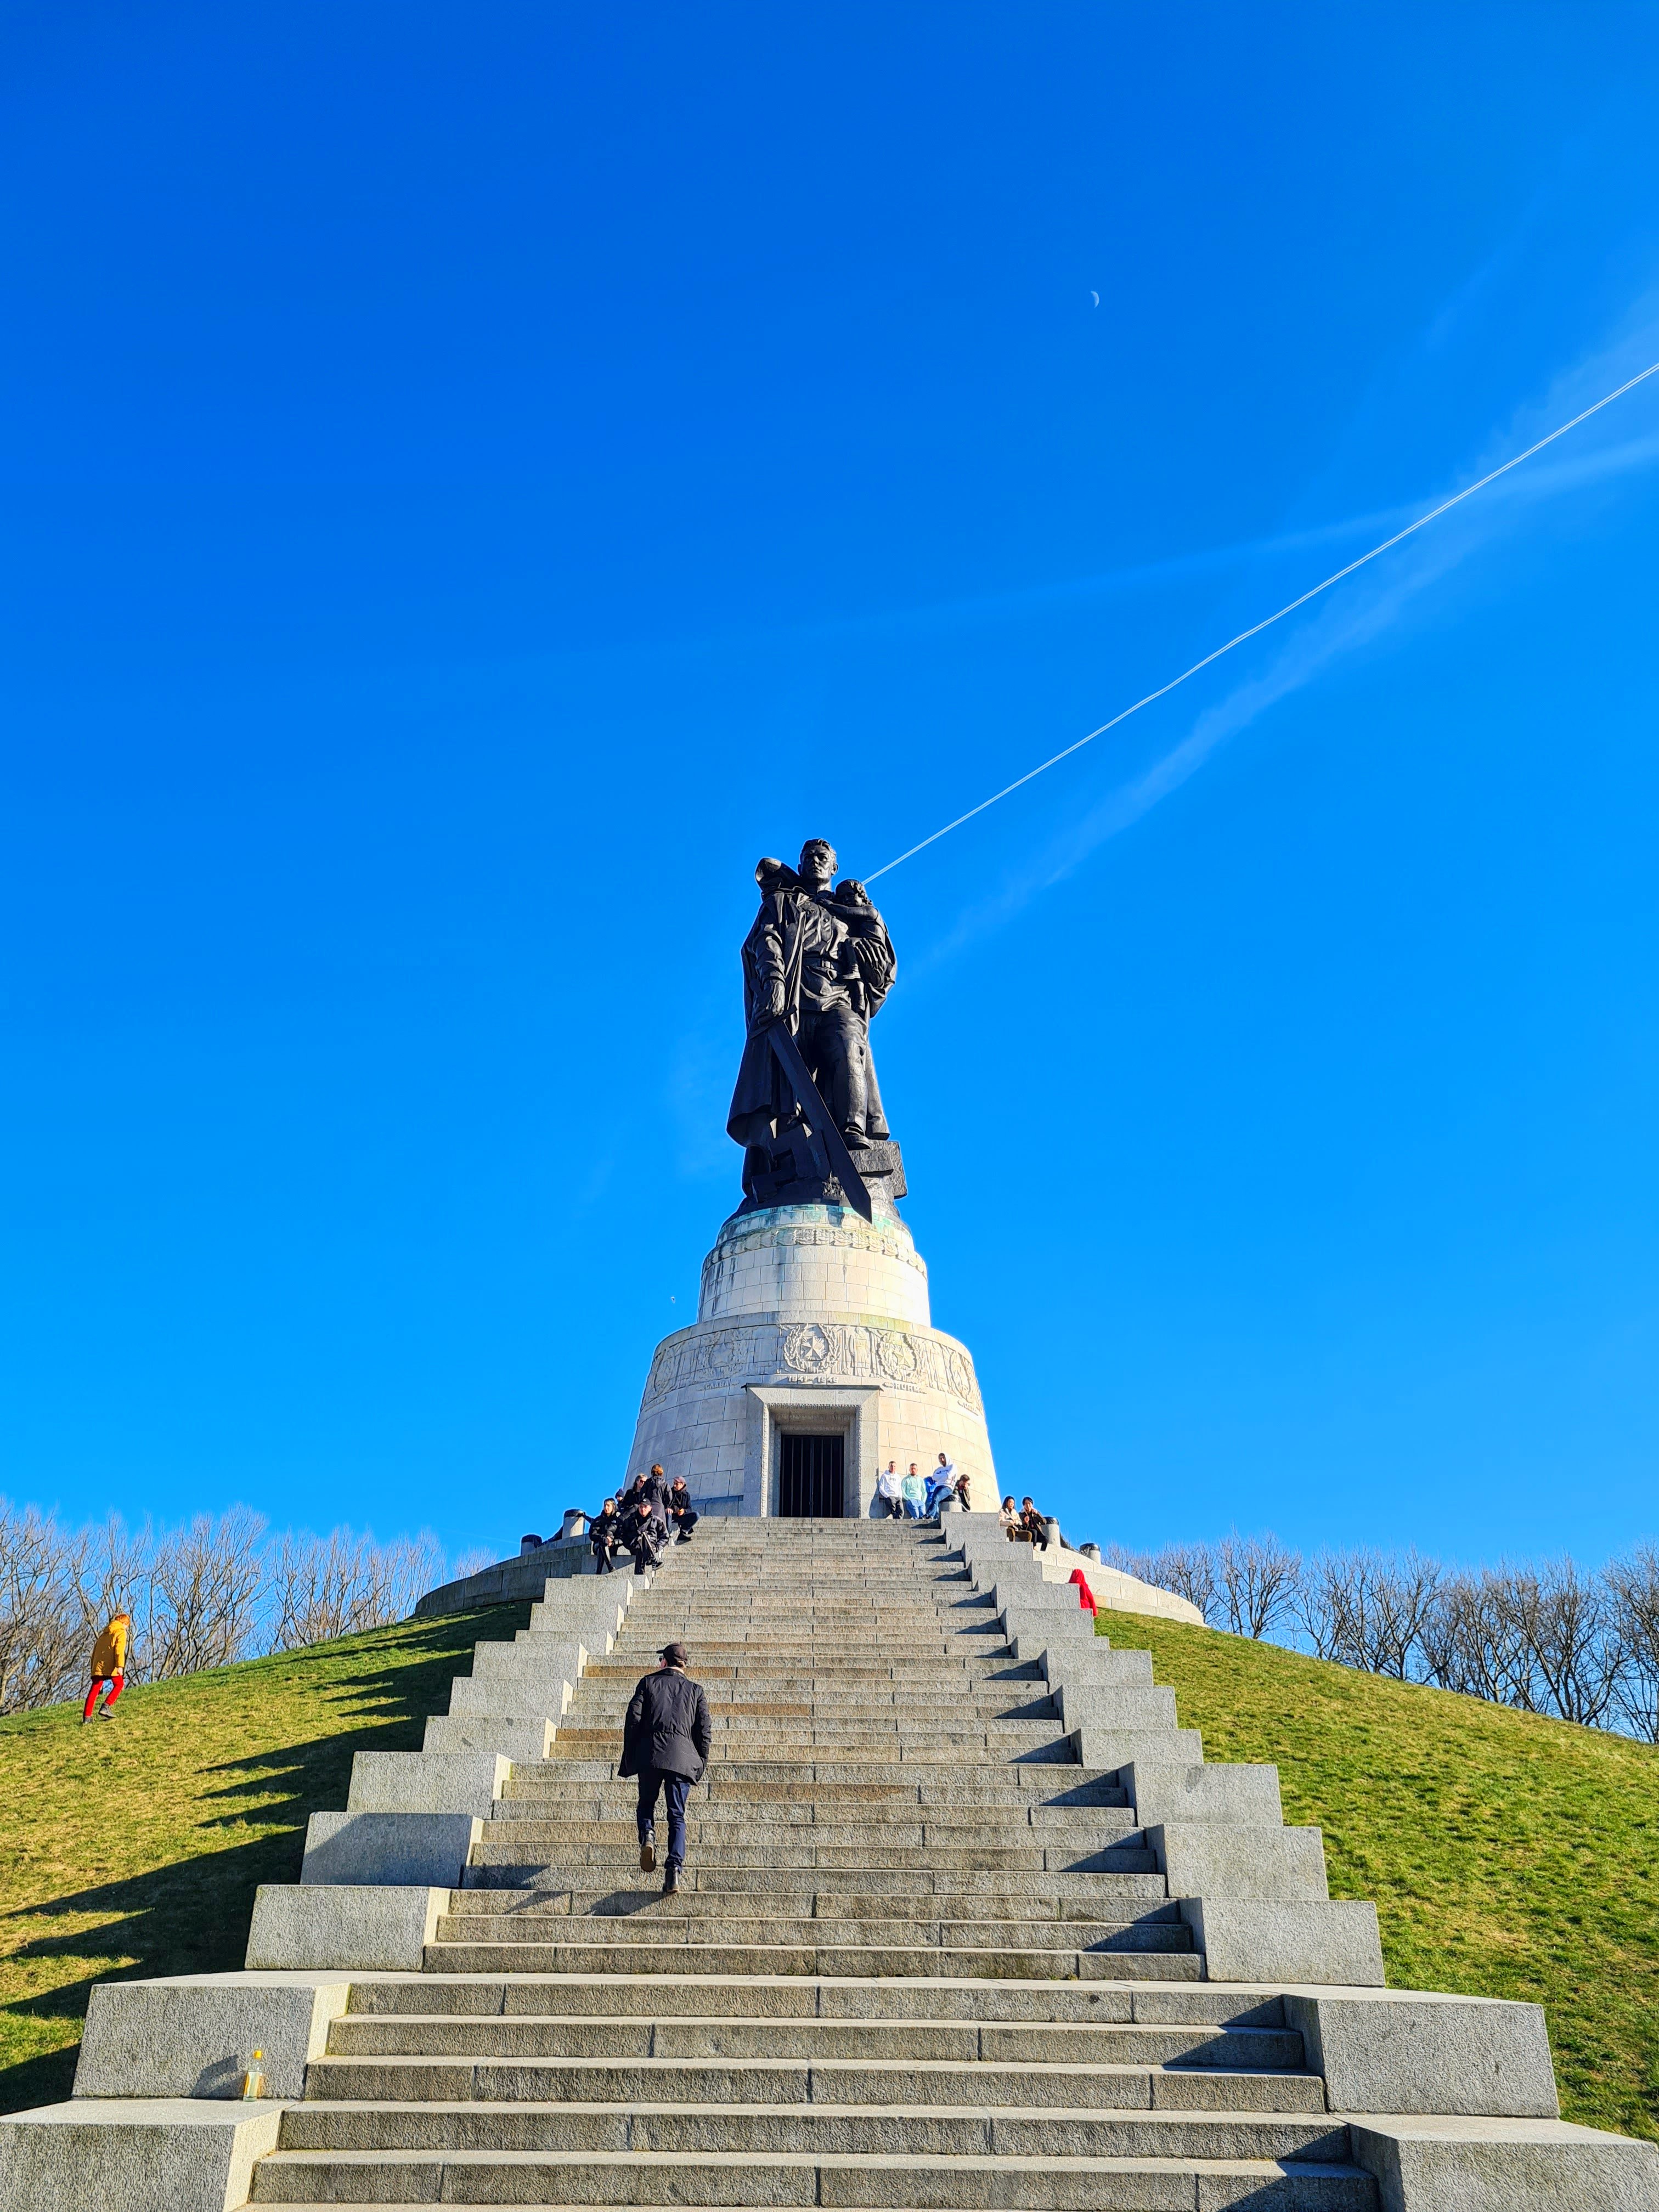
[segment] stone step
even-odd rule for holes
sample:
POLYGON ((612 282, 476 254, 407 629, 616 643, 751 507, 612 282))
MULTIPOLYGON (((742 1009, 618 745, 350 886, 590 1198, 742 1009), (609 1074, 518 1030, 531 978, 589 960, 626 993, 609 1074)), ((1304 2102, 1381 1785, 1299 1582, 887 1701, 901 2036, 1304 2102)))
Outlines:
MULTIPOLYGON (((934 1849, 925 1865, 896 1852, 885 1865, 866 1850, 780 1853, 722 1851, 707 1864, 691 1844, 684 1878, 696 1891, 750 1893, 863 1892, 891 1899, 984 1896, 1024 1897, 1067 1894, 1073 1887, 1122 1877, 1157 1882, 1158 1895, 1166 1893, 1152 1851, 1122 1847, 1080 1854, 1074 1849, 1006 1853, 987 1863, 988 1854, 934 1849)), ((513 1822, 486 1834, 473 1849, 471 1865, 499 1868, 519 1864, 559 1869, 573 1888, 590 1887, 604 1874, 632 1872, 638 1846, 630 1834, 626 1845, 590 1849, 566 1842, 553 1847, 521 1831, 532 1824, 513 1822)), ((659 1820, 658 1850, 665 1849, 665 1831, 659 1820)))
MULTIPOLYGON (((671 2203, 680 2212, 721 2212, 736 2206, 846 2208, 846 2212, 893 2212, 893 2208, 977 2207, 994 2212, 1214 2212, 1232 2205, 1258 2212, 1377 2212, 1375 2183, 1351 2164, 1216 2160, 1201 2166, 1161 2160, 951 2161, 865 2160, 674 2160, 600 2155, 502 2166, 477 2154, 471 2162, 431 2160, 432 2172, 399 2168, 422 2188, 421 2207, 439 2202, 510 2203, 529 2212, 580 2203, 589 2212, 622 2212, 623 2208, 671 2203)), ((382 2212, 416 2212, 416 2201, 394 2202, 370 2191, 373 2160, 331 2160, 296 2154, 263 2160, 255 2172, 252 2203, 375 2203, 382 2212)))
POLYGON ((374 2103, 340 2100, 293 2106, 283 2115, 278 2153, 368 2153, 389 2164, 399 2156, 465 2154, 487 2124, 491 2151, 545 2155, 572 2152, 817 2155, 1085 2157, 1340 2159, 1349 2150, 1346 2126, 1321 2114, 1248 2110, 1033 2107, 923 2110, 853 2105, 689 2105, 538 2104, 529 2100, 431 2100, 374 2103))
POLYGON ((518 1898, 478 1909, 472 1905, 473 1884, 460 1890, 464 1911, 480 1909, 523 1914, 545 1911, 702 1916, 741 1910, 821 1917, 849 1914, 891 1918, 908 1911, 957 1917, 1116 1918, 1170 1902, 1164 1875, 1145 1868, 1077 1870, 969 1871, 959 1875, 925 1869, 889 1887, 873 1886, 868 1869, 734 1869, 720 1865, 688 1864, 677 1895, 667 1897, 641 1881, 635 1853, 624 1869, 610 1864, 624 1880, 605 1889, 595 1887, 590 1868, 588 1882, 521 1884, 518 1898), (550 1899, 574 1898, 575 1903, 553 1905, 550 1899))
MULTIPOLYGON (((790 1944, 826 1940, 840 1941, 839 1923, 858 1923, 845 1940, 878 1945, 1038 1948, 1104 1947, 1120 1941, 1134 1943, 1144 1930, 1160 1936, 1188 1933, 1161 1875, 1101 1875, 1069 1878, 1098 1887, 1063 1896, 956 1895, 909 1899, 916 1912, 896 1912, 894 1897, 866 1893, 783 1892, 768 1898, 684 1886, 671 1896, 656 1888, 572 1891, 551 1887, 463 1889, 461 1904, 439 1920, 438 1941, 550 1940, 617 1942, 618 1920, 639 1940, 790 1944)), ((1068 1877, 1044 1875, 1036 1879, 1058 1886, 1068 1877)))
POLYGON ((855 1942, 782 1943, 661 1941, 662 1929, 648 1930, 648 1940, 629 1942, 617 1923, 566 1920, 561 1941, 464 1943, 441 1940, 427 1947, 424 1973, 493 1977, 503 1975, 732 1976, 963 1978, 978 1976, 1030 1980, 1200 1980, 1202 1964, 1185 1929, 1149 1929, 1143 1948, 1072 1950, 1031 1948, 934 1948, 930 1944, 881 1948, 855 1942), (592 1941, 574 1940, 592 1929, 592 1941))
MULTIPOLYGON (((1006 1706, 983 1714, 957 1712, 946 1725, 929 1727, 925 1720, 904 1712, 877 1711, 854 1717, 851 1713, 726 1713, 711 1709, 712 1741, 726 1758, 775 1761, 819 1746, 854 1750, 866 1746, 874 1755, 884 1756, 891 1747, 932 1747, 980 1765, 988 1751, 993 1762, 1043 1742, 1070 1741, 1071 1733, 1057 1712, 1006 1706)), ((611 1715, 579 1701, 566 1713, 554 1715, 560 1741, 604 1740, 620 1747, 626 1706, 611 1715)))
MULTIPOLYGON (((847 1602, 799 1609, 723 1608, 688 1604, 659 1609, 639 1607, 615 1632, 619 1644, 629 1650, 653 1651, 652 1637, 668 1623, 681 1631, 689 1646, 693 1634, 712 1644, 728 1639, 749 1643, 759 1637, 782 1651, 843 1636, 842 1656, 853 1663, 905 1656, 902 1650, 888 1650, 890 1642, 902 1647, 910 1638, 946 1641, 973 1629, 989 1627, 1000 1617, 995 1598, 966 1605, 928 1600, 847 1602)), ((514 1632, 520 1639, 559 1632, 561 1622, 548 1615, 544 1624, 514 1632)))
MULTIPOLYGON (((879 1612, 913 1616, 948 1625, 996 1613, 995 1576, 981 1586, 962 1576, 927 1577, 909 1582, 884 1577, 875 1562, 833 1584, 816 1577, 824 1595, 794 1605, 748 1596, 732 1602, 722 1599, 714 1583, 696 1587, 687 1584, 631 1609, 625 1623, 635 1638, 644 1638, 653 1626, 665 1620, 695 1620, 737 1626, 760 1620, 784 1633, 809 1632, 815 1624, 837 1614, 879 1612)), ((1046 1602, 1044 1592, 1036 1584, 1023 1584, 1036 1603, 1046 1602)), ((1008 1578, 1003 1601, 1013 1595, 1013 1578, 1008 1578)), ((799 1590, 805 1577, 797 1577, 793 1584, 799 1590)), ((532 1618, 557 1618, 553 1613, 532 1618)))
MULTIPOLYGON (((730 1689, 704 1682, 711 1717, 761 1726, 777 1717, 791 1719, 893 1721, 913 1728, 980 1726, 996 1720, 1052 1720, 1057 1717, 1056 1702, 1043 1684, 1018 1684, 1006 1690, 975 1691, 972 1695, 954 1690, 943 1698, 932 1688, 908 1690, 879 1683, 842 1692, 808 1692, 805 1687, 792 1696, 769 1690, 730 1689)), ((623 1677, 613 1686, 595 1686, 586 1675, 576 1687, 575 1710, 591 1722, 602 1717, 619 1726, 629 1708, 633 1686, 623 1677)))
MULTIPOLYGON (((811 1694, 804 1688, 790 1693, 704 1683, 711 1717, 720 1723, 755 1727, 848 1724, 905 1729, 918 1733, 981 1730, 998 1723, 1059 1724, 1060 1700, 1044 1683, 981 1683, 970 1692, 928 1686, 915 1692, 883 1681, 841 1694, 811 1694)), ((625 1675, 613 1684, 596 1685, 586 1675, 574 1686, 566 1717, 568 1723, 621 1728, 634 1692, 635 1681, 625 1675)), ((512 1678, 495 1672, 457 1678, 496 1692, 530 1693, 553 1682, 554 1674, 532 1673, 512 1678)), ((1113 1695, 1115 1686, 1091 1686, 1090 1696, 1097 1702, 1113 1695)))
MULTIPOLYGON (((856 1662, 859 1650, 876 1638, 860 1640, 850 1632, 826 1627, 820 1639, 792 1638, 757 1630, 750 1636, 698 1634, 678 1620, 664 1620, 654 1632, 659 1641, 680 1640, 687 1645, 690 1672, 696 1678, 702 1667, 738 1668, 753 1661, 779 1670, 821 1673, 830 1679, 842 1662, 856 1662)), ((924 1637, 884 1635, 878 1639, 888 1665, 907 1665, 918 1673, 957 1661, 965 1666, 1013 1663, 1005 1631, 989 1618, 975 1632, 944 1631, 924 1637)), ((632 1666, 638 1678, 658 1664, 658 1645, 649 1638, 619 1643, 604 1655, 608 1664, 632 1666)), ((550 1643, 568 1642, 568 1638, 550 1637, 550 1643)))
POLYGON ((805 1623, 841 1612, 863 1614, 880 1611, 930 1614, 950 1612, 959 1601, 989 1595, 965 1580, 883 1574, 879 1560, 836 1578, 815 1570, 811 1589, 802 1589, 799 1582, 785 1595, 766 1583, 745 1589, 737 1585, 728 1565, 700 1583, 681 1577, 673 1589, 660 1589, 651 1605, 637 1607, 637 1620, 630 1613, 629 1624, 636 1628, 666 1612, 675 1617, 721 1619, 761 1618, 785 1624, 805 1623))
POLYGON ((664 2101, 619 2110, 613 2105, 545 2104, 480 2100, 381 2104, 319 2101, 291 2106, 283 2114, 278 2151, 369 2153, 390 2162, 400 2153, 453 2154, 478 2142, 480 2125, 488 2121, 491 2150, 545 2154, 574 2151, 817 2154, 880 2154, 889 2157, 1000 2155, 1042 2159, 1159 2156, 1166 2158, 1343 2159, 1350 2150, 1346 2128, 1321 2114, 1175 2110, 1012 2107, 936 2111, 850 2105, 776 2108, 735 2102, 705 2107, 664 2101))
MULTIPOLYGON (((925 1736, 852 1742, 829 1734, 783 1737, 766 1744, 767 1757, 757 1756, 760 1747, 728 1736, 716 1737, 711 1744, 710 1765, 742 1778, 803 1782, 817 1779, 813 1770, 832 1765, 842 1770, 825 1779, 880 1779, 879 1768, 902 1763, 939 1768, 978 1765, 989 1759, 1056 1765, 1074 1765, 1075 1754, 1069 1736, 1038 1734, 1030 1740, 1011 1745, 985 1734, 970 1740, 944 1743, 925 1736)), ((585 1729, 562 1723, 545 1765, 602 1764, 607 1752, 620 1759, 620 1729, 585 1729)))
MULTIPOLYGON (((739 1846, 688 1832, 688 1870, 730 1878, 734 1884, 769 1884, 772 1875, 835 1876, 831 1887, 845 1887, 842 1877, 869 1876, 872 1887, 899 1894, 910 1894, 911 1879, 927 1870, 945 1879, 945 1887, 990 1887, 1002 1875, 1143 1874, 1150 1870, 1153 1856, 1142 1843, 1047 1843, 1027 1832, 1027 1844, 1000 1847, 940 1840, 927 1847, 906 1842, 845 1846, 804 1842, 739 1846)), ((492 1824, 477 1847, 490 1863, 503 1863, 515 1853, 551 1863, 615 1869, 630 1861, 637 1848, 633 1825, 607 1842, 574 1824, 508 1820, 492 1824)), ((917 1893, 941 1893, 938 1881, 920 1885, 917 1893)), ((785 1835, 812 1837, 816 1831, 799 1829, 785 1835)), ((659 1810, 659 1842, 666 1835, 659 1810)))
MULTIPOLYGON (((801 1778, 799 1769, 786 1769, 781 1777, 739 1777, 726 1770, 716 1783, 705 1781, 694 1787, 693 1802, 773 1802, 791 1807, 808 1819, 821 1807, 837 1818, 840 1807, 896 1802, 898 1792, 924 1793, 911 1802, 994 1807, 1052 1801, 1076 1808, 1127 1805, 1127 1791, 1117 1782, 1117 1770, 1073 1766, 1061 1773, 1004 1761, 987 1762, 946 1777, 919 1775, 902 1781, 885 1771, 877 1785, 860 1785, 851 1792, 842 1777, 828 1778, 808 1795, 794 1786, 801 1778)), ((507 1785, 515 1794, 568 1794, 573 1787, 569 1770, 546 1760, 518 1765, 507 1785)), ((635 1789, 626 1778, 612 1778, 605 1786, 608 1800, 632 1802, 635 1789)), ((750 1761, 748 1766, 764 1766, 768 1762, 750 1761)), ((609 1768, 610 1762, 589 1762, 609 1768)))
MULTIPOLYGON (((912 1877, 915 1862, 893 1856, 890 1863, 867 1850, 799 1850, 778 1855, 726 1851, 709 1855, 692 1839, 684 1876, 702 1887, 773 1888, 772 1873, 805 1878, 823 1889, 860 1887, 894 1896, 945 1893, 937 1882, 919 1893, 912 1877)), ((1139 1845, 1024 1849, 934 1850, 929 1861, 933 1871, 948 1878, 945 1888, 968 1887, 965 1877, 984 1875, 993 1885, 1004 1879, 1106 1875, 1146 1875, 1157 1871, 1155 1854, 1139 1845)), ((473 1865, 496 1868, 515 1863, 567 1870, 567 1886, 581 1887, 605 1873, 626 1873, 635 1862, 634 1840, 599 1850, 514 1837, 500 1840, 486 1836, 477 1847, 473 1865)))
MULTIPOLYGON (((1000 1601, 992 1590, 976 1591, 959 1584, 863 1601, 847 1596, 821 1604, 798 1607, 722 1606, 689 1596, 635 1607, 617 1631, 633 1647, 647 1646, 651 1632, 666 1622, 742 1637, 761 1631, 783 1640, 806 1640, 841 1620, 870 1621, 878 1615, 890 1621, 896 1631, 908 1626, 930 1634, 946 1633, 997 1619, 1000 1601)), ((555 1626, 562 1615, 540 1613, 536 1617, 555 1626)), ((1033 1591, 1030 1602, 1045 1604, 1042 1594, 1033 1591)), ((1004 1602, 1018 1601, 1005 1593, 1004 1602)))
POLYGON ((1300 2071, 1304 2059, 1301 2036, 1284 2028, 1060 2023, 983 2024, 980 2022, 708 2017, 663 2018, 576 2014, 474 2018, 449 2013, 353 2014, 333 2022, 328 2045, 330 2057, 464 2057, 476 2058, 867 2059, 1051 2065, 1195 2066, 1232 2071, 1300 2071))
MULTIPOLYGON (((946 1735, 957 1729, 976 1732, 1004 1723, 1056 1725, 1060 1709, 1042 1683, 1021 1683, 1013 1691, 980 1697, 895 1698, 886 1692, 872 1698, 858 1689, 846 1697, 726 1697, 714 1692, 708 1698, 708 1715, 717 1728, 774 1728, 781 1723, 822 1728, 894 1728, 909 1735, 946 1735)), ((634 1691, 623 1685, 599 1693, 584 1680, 578 1686, 570 1716, 589 1728, 621 1728, 634 1691)))
POLYGON ((899 1981, 844 1977, 704 1976, 679 1970, 667 1976, 590 1971, 505 1976, 486 1972, 467 1975, 366 1974, 352 1977, 347 2017, 438 2014, 477 2019, 568 2015, 665 2021, 688 2017, 757 2020, 765 2024, 952 2022, 987 2031, 993 2026, 1132 2025, 1284 2030, 1283 2005, 1276 1996, 1205 1983, 1168 1988, 1137 1986, 1129 1977, 1115 1984, 986 1976, 908 1978, 899 1981))
MULTIPOLYGON (((812 1843, 866 1850, 972 1843, 1097 1843, 1103 1838, 1123 1838, 1134 1830, 1134 1809, 1128 1805, 1047 1805, 1012 1791, 1000 1805, 920 1805, 916 1802, 876 1802, 848 1811, 782 1802, 744 1805, 691 1793, 685 1818, 690 1834, 769 1850, 787 1843, 812 1843)), ((634 1834, 635 1791, 629 1783, 617 1783, 611 1805, 604 1805, 589 1792, 568 1792, 542 1786, 539 1766, 529 1778, 519 1769, 495 1805, 497 1820, 533 1820, 538 1829, 557 1830, 589 1843, 622 1843, 634 1834)))
MULTIPOLYGON (((893 1803, 962 1808, 978 1806, 1008 1808, 1024 1802, 1122 1805, 1127 1801, 1113 1770, 1092 1770, 1058 1762, 1008 1762, 939 1771, 918 1762, 880 1762, 861 1774, 835 1765, 820 1777, 814 1763, 724 1762, 696 1787, 689 1802, 730 1806, 787 1803, 802 1807, 893 1803)), ((525 1770, 526 1779, 558 1794, 562 1803, 573 1804, 591 1792, 596 1802, 632 1807, 637 1795, 634 1784, 617 1773, 615 1759, 545 1762, 525 1770)))
MULTIPOLYGON (((690 1672, 703 1685, 712 1704, 737 1698, 813 1697, 848 1702, 867 1696, 930 1703, 942 1711, 953 1702, 997 1696, 1042 1696, 1049 1693, 1046 1678, 1036 1672, 1036 1662, 1020 1662, 995 1656, 977 1659, 946 1657, 908 1666, 896 1662, 880 1668, 823 1668, 817 1672, 763 1662, 694 1663, 690 1672)), ((575 1687, 580 1697, 596 1693, 630 1695, 638 1681, 655 1668, 630 1660, 595 1662, 590 1658, 575 1687)))
MULTIPOLYGON (((776 1658, 769 1651, 749 1659, 729 1651, 702 1662, 694 1655, 688 1671, 705 1689, 713 1704, 737 1696, 849 1702, 862 1696, 931 1706, 944 1715, 954 1701, 1003 1694, 1036 1697, 1049 1694, 1046 1676, 1036 1674, 1037 1660, 1017 1661, 1006 1652, 987 1652, 982 1656, 933 1655, 909 1666, 894 1662, 881 1670, 842 1670, 825 1659, 816 1666, 792 1658, 776 1658)), ((579 1695, 623 1698, 657 1668, 657 1659, 642 1655, 608 1658, 604 1664, 616 1671, 595 1674, 591 1657, 579 1680, 579 1695)))
MULTIPOLYGON (((787 1828, 823 1830, 824 1841, 877 1841, 896 1832, 919 1832, 930 1825, 939 1835, 1000 1841, 1034 1828, 1046 1828, 1054 1838, 1120 1833, 1133 1824, 1133 1808, 1123 1802, 1048 1805, 1041 1796, 1001 1783, 998 1799, 943 1806, 895 1797, 818 1806, 811 1800, 737 1801, 700 1784, 688 1796, 688 1819, 697 1820, 709 1833, 726 1832, 733 1841, 758 1824, 767 1841, 781 1841, 787 1828)), ((574 1826, 591 1826, 595 1818, 618 1826, 632 1821, 636 1789, 628 1779, 615 1783, 603 1798, 590 1788, 562 1784, 562 1777, 540 1763, 515 1769, 497 1806, 497 1817, 566 1821, 574 1826)))
POLYGON ((597 2057, 438 2054, 332 2054, 309 2064, 305 2082, 307 2102, 556 2104, 591 2112, 606 2106, 872 2108, 934 2113, 959 2107, 1053 2110, 1067 2112, 1164 2112, 1324 2115, 1324 2084, 1305 2073, 1180 2067, 1129 2061, 1065 2063, 956 2061, 901 2057, 597 2057))

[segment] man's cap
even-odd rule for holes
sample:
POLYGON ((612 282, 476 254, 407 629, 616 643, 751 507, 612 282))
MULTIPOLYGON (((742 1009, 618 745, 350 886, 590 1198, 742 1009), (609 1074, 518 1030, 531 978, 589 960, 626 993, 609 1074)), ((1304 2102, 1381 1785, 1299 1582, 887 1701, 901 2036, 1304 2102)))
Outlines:
POLYGON ((685 1645, 676 1641, 662 1647, 659 1655, 660 1659, 668 1665, 684 1668, 689 1663, 685 1645))

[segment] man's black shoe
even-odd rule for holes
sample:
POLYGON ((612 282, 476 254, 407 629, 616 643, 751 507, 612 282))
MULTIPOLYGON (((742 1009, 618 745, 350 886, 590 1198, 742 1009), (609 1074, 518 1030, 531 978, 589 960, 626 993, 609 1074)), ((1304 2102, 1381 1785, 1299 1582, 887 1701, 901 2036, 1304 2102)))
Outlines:
POLYGON ((648 1836, 641 1842, 639 1858, 640 1870, 648 1873, 653 1871, 656 1864, 653 1838, 648 1836))
POLYGON ((661 1893, 665 1895, 677 1893, 679 1885, 679 1868, 671 1861, 666 1866, 661 1893))

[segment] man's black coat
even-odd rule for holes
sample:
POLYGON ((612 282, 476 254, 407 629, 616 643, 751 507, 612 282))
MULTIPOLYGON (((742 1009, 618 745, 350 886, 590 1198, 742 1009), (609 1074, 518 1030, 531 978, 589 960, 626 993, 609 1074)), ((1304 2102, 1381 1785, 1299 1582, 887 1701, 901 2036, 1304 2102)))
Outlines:
POLYGON ((699 1781, 706 1767, 713 1733, 704 1689, 677 1668, 663 1668, 641 1679, 625 1715, 621 1777, 632 1777, 648 1768, 699 1781))

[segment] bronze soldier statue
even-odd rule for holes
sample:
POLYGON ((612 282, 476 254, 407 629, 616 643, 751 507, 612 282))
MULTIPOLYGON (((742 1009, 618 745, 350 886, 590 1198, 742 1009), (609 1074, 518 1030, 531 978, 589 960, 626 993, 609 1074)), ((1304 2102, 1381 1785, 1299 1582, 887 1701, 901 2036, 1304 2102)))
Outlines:
POLYGON ((748 1036, 727 1120, 728 1133, 744 1148, 745 1210, 759 1206, 834 1201, 848 1194, 820 1146, 810 1144, 815 1124, 827 1119, 842 1139, 859 1177, 873 1194, 891 1200, 904 1194, 902 1160, 888 1127, 869 1043, 869 1024, 893 983, 896 963, 885 927, 861 885, 849 878, 831 887, 837 856, 825 840, 808 841, 796 870, 774 859, 762 859, 755 872, 762 904, 741 951, 748 1036), (770 1033, 780 1024, 793 1039, 817 1097, 800 1098, 770 1033))

